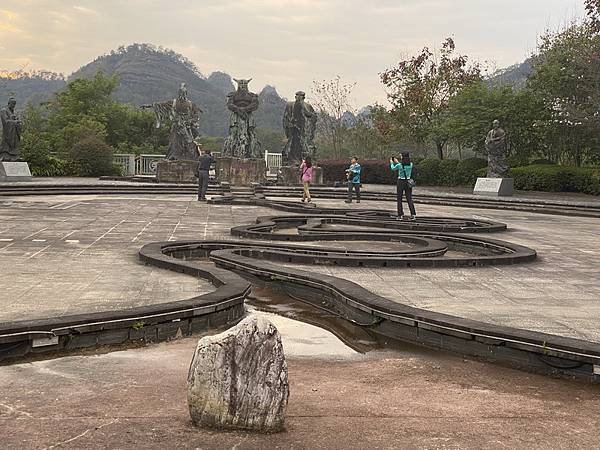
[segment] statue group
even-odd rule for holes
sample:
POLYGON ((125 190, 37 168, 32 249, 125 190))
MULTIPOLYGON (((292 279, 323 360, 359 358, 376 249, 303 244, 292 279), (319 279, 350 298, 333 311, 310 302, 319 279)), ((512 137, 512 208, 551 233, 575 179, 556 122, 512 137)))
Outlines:
POLYGON ((0 119, 2 127, 2 140, 0 146, 0 161, 13 162, 19 160, 19 147, 21 136, 22 123, 15 110, 16 104, 15 98, 11 97, 8 101, 7 107, 0 110, 0 119))
MULTIPOLYGON (((250 79, 233 79, 237 84, 237 89, 227 95, 226 103, 230 114, 228 135, 224 142, 222 156, 243 159, 262 159, 265 155, 256 133, 256 124, 253 114, 259 109, 259 96, 249 90, 250 79)), ((174 100, 156 103, 142 107, 154 109, 158 128, 168 120, 172 122, 167 160, 196 160, 198 156, 198 144, 201 109, 189 100, 185 83, 181 84, 178 95, 174 100)), ((283 127, 287 141, 282 151, 284 164, 297 166, 305 156, 315 157, 316 147, 314 143, 317 120, 317 115, 313 107, 305 101, 305 93, 300 91, 295 94, 295 101, 287 103, 283 119, 283 127)))

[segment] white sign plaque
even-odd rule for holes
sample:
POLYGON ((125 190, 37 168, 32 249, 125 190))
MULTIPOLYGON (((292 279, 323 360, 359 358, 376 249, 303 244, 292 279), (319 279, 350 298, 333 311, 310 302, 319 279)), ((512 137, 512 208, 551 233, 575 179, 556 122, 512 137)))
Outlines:
POLYGON ((32 176, 27 162, 0 162, 0 181, 25 181, 30 180, 32 176))
POLYGON ((478 178, 473 192, 475 195, 496 196, 512 196, 514 191, 514 179, 510 178, 478 178))

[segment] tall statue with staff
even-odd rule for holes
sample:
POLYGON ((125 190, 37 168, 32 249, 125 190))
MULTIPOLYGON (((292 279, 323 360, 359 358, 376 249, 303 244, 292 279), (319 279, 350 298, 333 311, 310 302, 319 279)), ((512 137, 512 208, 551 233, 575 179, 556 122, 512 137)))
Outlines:
POLYGON ((160 102, 142 106, 144 108, 152 108, 155 112, 157 121, 156 126, 158 128, 163 124, 169 120, 172 122, 169 140, 169 145, 167 155, 167 160, 197 160, 199 155, 196 139, 200 137, 200 119, 201 109, 188 99, 187 89, 185 83, 181 83, 178 93, 177 98, 170 101, 160 102))
POLYGON ((0 161, 13 162, 19 160, 19 146, 21 137, 22 123, 15 111, 16 101, 14 97, 10 97, 6 108, 0 110, 0 118, 2 129, 2 140, 0 146, 0 161))

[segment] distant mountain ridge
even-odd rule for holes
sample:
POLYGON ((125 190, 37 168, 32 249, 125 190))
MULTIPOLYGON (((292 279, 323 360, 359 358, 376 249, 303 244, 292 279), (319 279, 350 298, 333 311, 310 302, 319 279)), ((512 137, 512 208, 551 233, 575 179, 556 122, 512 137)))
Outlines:
POLYGON ((492 86, 511 86, 517 88, 524 88, 527 80, 534 72, 533 62, 533 58, 527 58, 524 62, 513 65, 495 72, 487 80, 488 84, 492 86))
MULTIPOLYGON (((201 130, 203 134, 211 136, 224 136, 228 134, 229 112, 226 107, 226 94, 235 88, 231 76, 223 72, 215 72, 206 78, 191 61, 174 51, 147 44, 133 44, 127 47, 121 47, 97 58, 70 75, 67 80, 71 80, 80 77, 92 77, 99 69, 108 75, 118 74, 120 83, 114 95, 115 100, 137 106, 171 99, 175 97, 181 82, 186 83, 190 99, 198 104, 203 111, 201 122, 201 130)), ((67 81, 59 73, 52 76, 44 76, 14 73, 10 76, 3 76, 0 72, 0 96, 16 95, 21 107, 28 102, 39 103, 50 100, 53 93, 64 89, 67 81)), ((272 86, 267 86, 258 94, 262 104, 256 114, 257 127, 281 131, 283 111, 285 107, 285 101, 272 86)))
MULTIPOLYGON (((92 77, 99 69, 110 75, 119 74, 120 84, 114 95, 117 101, 134 105, 140 105, 174 98, 181 82, 186 82, 190 98, 199 105, 204 112, 201 121, 201 130, 203 134, 211 136, 224 136, 228 134, 229 112, 226 107, 226 94, 235 88, 230 74, 217 71, 207 77, 187 58, 171 50, 149 44, 133 44, 126 47, 121 47, 97 58, 79 69, 66 78, 61 74, 47 71, 28 72, 22 71, 10 72, 0 70, 0 106, 5 103, 5 97, 15 95, 21 108, 29 102, 36 104, 51 100, 54 93, 65 88, 67 81, 79 77, 92 77)), ((267 85, 259 92, 260 107, 255 116, 258 127, 281 132, 286 100, 279 95, 273 86, 267 85)), ((510 85, 519 88, 524 86, 528 77, 533 73, 533 59, 529 58, 522 63, 497 71, 486 80, 492 86, 510 85)), ((357 118, 348 116, 344 119, 349 123, 354 122, 357 118)))

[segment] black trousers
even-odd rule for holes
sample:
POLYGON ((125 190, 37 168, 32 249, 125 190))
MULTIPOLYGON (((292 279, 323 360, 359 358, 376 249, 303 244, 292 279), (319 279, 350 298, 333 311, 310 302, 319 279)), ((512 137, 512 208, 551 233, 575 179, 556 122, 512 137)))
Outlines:
POLYGON ((360 201, 360 183, 356 183, 348 182, 348 201, 352 201, 353 190, 354 190, 356 197, 357 201, 360 201))
POLYGON ((203 200, 205 199, 209 181, 209 171, 207 170, 199 170, 198 175, 199 175, 198 184, 198 200, 203 200))
POLYGON ((398 215, 400 216, 404 215, 403 211, 403 207, 402 203, 403 195, 406 195, 406 199, 410 210, 411 215, 415 216, 416 214, 414 203, 412 197, 412 188, 408 186, 407 180, 398 178, 397 183, 397 207, 398 215))

